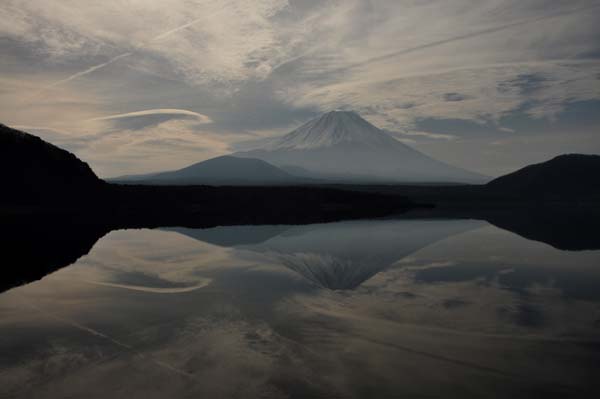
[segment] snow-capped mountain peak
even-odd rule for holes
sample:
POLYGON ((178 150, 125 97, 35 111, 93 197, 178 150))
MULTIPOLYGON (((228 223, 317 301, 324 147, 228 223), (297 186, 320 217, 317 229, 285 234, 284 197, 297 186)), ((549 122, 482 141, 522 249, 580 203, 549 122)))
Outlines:
POLYGON ((314 178, 321 178, 339 181, 382 182, 480 182, 486 177, 438 161, 399 141, 389 134, 376 127, 354 112, 348 111, 332 111, 306 123, 288 134, 270 141, 253 150, 237 152, 234 156, 261 159, 278 167, 293 175, 314 178))
POLYGON ((397 143, 400 143, 384 132, 374 126, 353 111, 340 111, 336 110, 324 114, 308 122, 286 135, 272 141, 265 149, 269 150, 300 149, 311 149, 329 147, 342 143, 352 143, 371 146, 389 145, 391 140, 397 143))

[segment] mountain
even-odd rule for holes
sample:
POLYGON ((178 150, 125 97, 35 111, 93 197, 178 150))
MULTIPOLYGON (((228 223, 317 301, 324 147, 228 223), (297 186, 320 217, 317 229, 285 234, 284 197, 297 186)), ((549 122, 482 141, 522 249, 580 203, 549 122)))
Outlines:
POLYGON ((350 290, 356 288, 379 272, 391 267, 420 249, 449 237, 484 226, 483 222, 471 220, 456 221, 438 220, 373 220, 367 221, 342 222, 301 226, 224 226, 206 229, 171 228, 170 230, 201 241, 242 251, 255 253, 266 262, 270 261, 284 266, 320 287, 335 290, 350 290))
POLYGON ((50 217, 19 215, 18 218, 2 218, 2 229, 0 229, 0 242, 2 242, 2 255, 3 265, 0 269, 0 293, 13 287, 40 279, 46 275, 56 270, 73 263, 82 256, 87 255, 99 238, 110 232, 110 228, 91 223, 84 218, 66 218, 58 216, 50 217))
POLYGON ((243 245, 248 245, 259 244, 281 234, 290 229, 290 225, 241 225, 237 226, 219 226, 206 229, 199 229, 180 227, 163 228, 164 231, 174 231, 187 236, 196 240, 223 247, 233 247, 243 245))
POLYGON ((290 133, 275 139, 260 148, 248 151, 238 152, 234 156, 262 159, 293 174, 318 178, 357 182, 445 182, 480 183, 488 180, 484 176, 440 162, 400 142, 387 133, 371 124, 354 112, 342 111, 332 111, 306 123, 290 133))
POLYGON ((73 194, 79 194, 101 186, 104 182, 99 179, 87 164, 79 159, 73 154, 44 141, 38 137, 0 124, 0 180, 7 189, 3 193, 0 201, 5 202, 17 201, 23 203, 44 201, 59 197, 67 197, 72 198, 73 194))
POLYGON ((155 175, 157 183, 164 177, 166 183, 154 185, 131 185, 109 184, 98 178, 88 165, 70 153, 31 135, 0 125, 0 176, 2 187, 0 198, 0 218, 5 224, 7 216, 22 220, 26 213, 37 220, 43 215, 55 215, 58 220, 81 220, 85 223, 111 224, 116 226, 135 225, 169 226, 189 224, 217 225, 226 224, 260 224, 309 223, 366 217, 379 217, 408 210, 417 205, 403 197, 321 187, 303 187, 273 183, 289 179, 289 175, 263 161, 230 157, 221 157, 178 171, 155 175), (212 187, 208 185, 171 185, 171 177, 181 178, 174 182, 229 184, 235 182, 239 187, 212 187))
POLYGON ((497 178, 486 184, 486 190, 503 193, 507 195, 511 194, 531 197, 550 196, 563 198, 570 197, 578 197, 582 200, 588 199, 586 195, 593 194, 600 195, 600 155, 567 154, 558 156, 546 162, 530 165, 509 174, 497 178))
POLYGON ((244 158, 232 156, 221 156, 194 164, 179 170, 145 175, 129 176, 118 177, 110 180, 125 183, 136 183, 180 185, 191 184, 230 185, 248 185, 291 184, 300 180, 294 176, 260 159, 244 158))

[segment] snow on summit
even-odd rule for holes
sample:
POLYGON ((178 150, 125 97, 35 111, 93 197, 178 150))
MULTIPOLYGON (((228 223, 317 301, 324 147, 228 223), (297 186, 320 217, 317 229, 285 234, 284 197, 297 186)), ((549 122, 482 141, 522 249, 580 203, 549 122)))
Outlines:
POLYGON ((352 143, 373 146, 389 145, 391 139, 393 142, 400 143, 398 141, 365 120, 355 112, 351 111, 332 111, 308 122, 283 137, 274 140, 264 149, 271 150, 296 149, 310 149, 328 147, 342 143, 352 143))
POLYGON ((401 142, 370 123, 353 111, 331 111, 304 124, 286 135, 274 139, 258 148, 249 151, 237 152, 234 156, 260 159, 279 167, 292 175, 348 182, 476 182, 485 180, 485 177, 438 161, 401 142))

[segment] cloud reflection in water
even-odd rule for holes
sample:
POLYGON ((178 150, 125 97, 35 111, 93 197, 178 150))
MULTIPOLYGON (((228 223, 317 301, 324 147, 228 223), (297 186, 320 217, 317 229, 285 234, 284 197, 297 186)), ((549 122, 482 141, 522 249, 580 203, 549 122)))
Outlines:
POLYGON ((517 236, 479 221, 365 221, 306 226, 221 227, 203 230, 168 229, 114 231, 98 242, 88 256, 40 281, 0 294, 0 351, 0 393, 5 396, 63 397, 67 396, 106 397, 339 397, 444 396, 528 397, 548 394, 583 395, 599 391, 592 365, 599 360, 600 299, 585 287, 600 287, 599 251, 565 252, 517 236))

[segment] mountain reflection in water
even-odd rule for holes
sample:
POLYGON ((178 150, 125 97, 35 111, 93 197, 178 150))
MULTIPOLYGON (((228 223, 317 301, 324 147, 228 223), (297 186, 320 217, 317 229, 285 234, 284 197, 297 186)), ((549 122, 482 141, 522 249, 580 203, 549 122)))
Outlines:
POLYGON ((205 229, 174 228, 112 231, 98 241, 86 256, 36 282, 0 293, 0 396, 48 398, 79 397, 282 397, 513 397, 592 396, 600 391, 595 373, 600 359, 600 250, 563 251, 540 242, 531 241, 478 220, 379 220, 296 226, 236 226, 205 229))
POLYGON ((175 228, 171 230, 201 241, 258 253, 275 263, 279 263, 296 272, 320 287, 335 290, 354 289, 373 276, 414 252, 440 240, 484 225, 484 222, 474 221, 453 222, 432 220, 428 221, 410 220, 400 222, 395 220, 359 221, 303 226, 241 226, 200 229, 175 228), (226 243, 218 239, 222 236, 230 238, 226 243))

